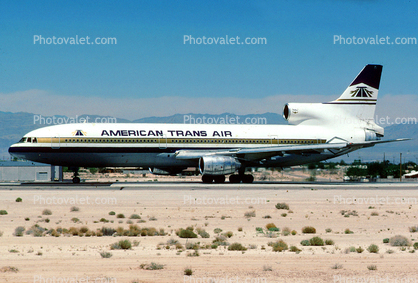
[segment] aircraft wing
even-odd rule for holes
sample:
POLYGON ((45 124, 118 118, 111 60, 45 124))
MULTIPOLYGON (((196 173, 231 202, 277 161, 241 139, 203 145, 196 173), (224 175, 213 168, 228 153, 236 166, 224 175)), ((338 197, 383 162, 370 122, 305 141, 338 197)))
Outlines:
POLYGON ((370 141, 362 143, 351 143, 343 142, 306 145, 287 145, 281 146, 279 145, 266 147, 250 148, 225 149, 215 150, 178 150, 175 154, 177 159, 198 159, 204 156, 227 156, 236 157, 242 160, 251 161, 255 161, 274 156, 289 154, 301 154, 299 155, 317 154, 327 150, 337 155, 342 153, 349 152, 355 149, 366 147, 371 147, 379 143, 385 143, 402 141, 410 139, 394 139, 396 140, 376 141, 370 141))

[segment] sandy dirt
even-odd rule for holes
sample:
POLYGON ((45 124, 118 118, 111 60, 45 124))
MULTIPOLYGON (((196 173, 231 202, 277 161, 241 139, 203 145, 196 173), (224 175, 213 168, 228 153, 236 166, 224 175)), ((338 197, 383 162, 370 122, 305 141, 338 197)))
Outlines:
POLYGON ((0 231, 4 234, 0 238, 0 282, 351 282, 418 282, 417 253, 412 246, 403 248, 383 243, 383 239, 399 235, 405 236, 412 244, 418 241, 418 233, 410 232, 409 227, 418 225, 418 192, 415 183, 408 187, 373 185, 359 187, 270 185, 264 187, 257 184, 241 186, 186 184, 178 184, 174 187, 153 183, 148 186, 126 187, 121 191, 119 187, 25 186, 0 186, 0 210, 6 210, 8 215, 0 215, 0 231), (144 222, 139 224, 136 219, 130 220, 141 228, 148 227, 163 229, 167 234, 163 236, 93 236, 89 237, 64 235, 35 237, 31 235, 15 236, 15 229, 22 225, 27 231, 35 224, 48 229, 79 227, 84 226, 93 231, 105 227, 130 229, 129 218, 132 214, 138 214, 144 222), (249 249, 245 251, 230 251, 227 246, 198 250, 199 256, 187 256, 195 251, 166 245, 169 240, 176 240, 184 246, 189 242, 211 245, 216 235, 214 228, 222 228, 222 233, 231 231, 234 235, 226 240, 230 244, 237 242, 249 249), (190 227, 204 229, 210 234, 210 238, 183 239, 176 235, 176 229, 190 227), (268 243, 281 239, 301 250, 297 253, 286 250, 282 252, 274 252, 268 243), (333 245, 317 246, 302 246, 300 242, 315 236, 335 241, 333 245), (126 238, 138 244, 127 250, 111 250, 110 245, 126 238), (141 265, 153 262, 164 266, 162 270, 144 270, 141 265), (270 222, 280 228, 280 232, 267 233, 266 226, 270 222), (302 234, 303 226, 314 226, 317 234, 302 234), (379 253, 369 253, 366 248, 373 243, 379 246, 379 253), (289 210, 276 209, 275 204, 284 202, 289 205, 289 210), (285 227, 297 231, 296 235, 282 235, 285 227), (349 247, 363 247, 363 253, 349 252, 349 247), (342 209, 357 213, 346 218, 341 214, 342 209), (111 252, 112 258, 102 258, 99 252, 111 252), (193 272, 193 276, 185 276, 183 271, 189 267, 193 272), (109 215, 110 211, 124 214, 125 218, 109 215), (49 209, 53 215, 42 215, 43 209, 49 209), (98 222, 102 217, 112 222, 106 223, 98 222), (253 213, 255 217, 245 217, 246 213, 253 213), (343 233, 348 227, 353 234, 343 233), (80 222, 74 223, 71 218, 78 218, 80 222), (70 211, 75 205, 80 211, 70 211), (378 270, 368 270, 374 264, 378 270), (257 232, 256 227, 262 228, 263 232, 257 232), (22 202, 15 202, 18 197, 22 198, 22 202))

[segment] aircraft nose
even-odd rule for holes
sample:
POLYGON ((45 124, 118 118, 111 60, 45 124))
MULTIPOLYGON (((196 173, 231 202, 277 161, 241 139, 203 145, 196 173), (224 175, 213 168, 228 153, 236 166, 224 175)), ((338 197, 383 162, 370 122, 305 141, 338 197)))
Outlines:
POLYGON ((16 144, 14 144, 10 146, 8 150, 9 154, 13 155, 11 156, 16 156, 17 158, 17 154, 19 151, 19 146, 16 144))

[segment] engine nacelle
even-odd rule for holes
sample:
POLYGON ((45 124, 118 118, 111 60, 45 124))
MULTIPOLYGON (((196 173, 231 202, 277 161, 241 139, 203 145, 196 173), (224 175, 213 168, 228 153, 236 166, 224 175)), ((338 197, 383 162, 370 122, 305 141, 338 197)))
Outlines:
POLYGON ((236 171, 241 165, 235 158, 226 156, 205 156, 200 158, 199 163, 199 169, 202 175, 223 175, 235 173, 236 171))
POLYGON ((320 103, 288 103, 284 106, 283 113, 283 117, 291 124, 295 125, 305 121, 312 120, 323 120, 327 115, 329 111, 324 111, 326 106, 320 103))

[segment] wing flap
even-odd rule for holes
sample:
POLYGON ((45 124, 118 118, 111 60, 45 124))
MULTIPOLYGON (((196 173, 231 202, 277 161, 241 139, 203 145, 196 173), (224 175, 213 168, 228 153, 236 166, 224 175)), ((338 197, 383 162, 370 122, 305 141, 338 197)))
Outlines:
POLYGON ((343 142, 319 144, 303 145, 267 146, 269 147, 247 148, 226 149, 214 150, 178 150, 175 154, 177 159, 198 159, 204 156, 216 155, 236 157, 248 161, 255 161, 274 156, 289 154, 298 154, 303 155, 314 154, 318 154, 326 150, 336 155, 339 155, 346 151, 347 153, 355 149, 374 146, 375 144, 395 142, 410 140, 411 139, 394 139, 396 140, 374 141, 369 141, 362 143, 351 143, 343 142))

